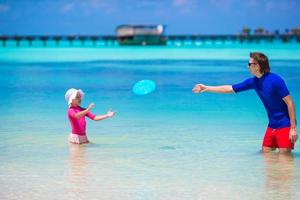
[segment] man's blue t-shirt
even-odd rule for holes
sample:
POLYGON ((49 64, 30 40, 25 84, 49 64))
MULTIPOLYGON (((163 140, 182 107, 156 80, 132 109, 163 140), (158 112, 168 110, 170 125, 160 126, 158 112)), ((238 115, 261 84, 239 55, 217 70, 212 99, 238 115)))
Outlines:
POLYGON ((273 73, 266 73, 260 78, 255 77, 247 79, 241 83, 233 85, 232 87, 235 93, 251 89, 254 89, 260 98, 264 105, 268 114, 269 122, 268 126, 275 129, 277 128, 290 127, 290 122, 287 105, 282 99, 290 94, 285 83, 283 79, 277 75, 273 73))

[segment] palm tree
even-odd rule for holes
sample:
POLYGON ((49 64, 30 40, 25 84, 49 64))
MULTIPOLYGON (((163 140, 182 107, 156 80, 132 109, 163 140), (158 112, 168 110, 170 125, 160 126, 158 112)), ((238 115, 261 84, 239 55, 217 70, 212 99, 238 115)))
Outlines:
POLYGON ((255 29, 254 33, 256 34, 254 35, 263 35, 265 32, 264 28, 260 27, 256 29, 255 29))
POLYGON ((242 34, 245 35, 250 35, 251 31, 252 30, 248 27, 244 27, 242 30, 242 34))
POLYGON ((293 30, 292 28, 293 35, 295 35, 297 42, 300 42, 300 28, 294 28, 293 30))
POLYGON ((290 30, 287 28, 286 27, 285 32, 287 35, 290 34, 290 30))
POLYGON ((295 28, 291 30, 294 35, 299 36, 300 36, 300 28, 295 28))

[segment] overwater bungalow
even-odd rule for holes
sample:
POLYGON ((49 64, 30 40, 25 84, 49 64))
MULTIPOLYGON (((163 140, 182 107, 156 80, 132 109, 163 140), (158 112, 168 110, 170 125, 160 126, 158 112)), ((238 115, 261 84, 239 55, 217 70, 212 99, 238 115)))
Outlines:
POLYGON ((139 45, 143 46, 152 45, 166 45, 166 41, 167 41, 166 37, 164 35, 164 31, 165 27, 162 25, 121 25, 116 28, 117 39, 120 45, 139 45))

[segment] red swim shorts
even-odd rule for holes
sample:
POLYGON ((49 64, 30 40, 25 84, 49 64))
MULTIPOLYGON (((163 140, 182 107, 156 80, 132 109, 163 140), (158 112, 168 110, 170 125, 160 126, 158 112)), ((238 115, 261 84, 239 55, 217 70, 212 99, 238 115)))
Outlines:
POLYGON ((289 138, 289 135, 290 127, 281 128, 275 129, 268 127, 265 134, 263 142, 263 146, 265 147, 276 148, 283 148, 294 149, 294 143, 291 142, 289 138))

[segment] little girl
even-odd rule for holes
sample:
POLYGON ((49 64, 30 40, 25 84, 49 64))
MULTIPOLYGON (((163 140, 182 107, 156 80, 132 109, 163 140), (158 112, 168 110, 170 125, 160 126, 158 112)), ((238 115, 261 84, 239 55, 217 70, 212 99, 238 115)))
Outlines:
POLYGON ((84 96, 84 95, 83 91, 79 89, 79 90, 72 88, 66 92, 65 97, 66 101, 67 101, 69 106, 68 113, 68 117, 70 121, 72 129, 72 131, 68 138, 69 142, 77 144, 89 143, 88 139, 86 135, 86 125, 85 116, 95 121, 99 121, 114 116, 115 113, 109 110, 106 115, 101 115, 97 116, 91 113, 90 110, 95 106, 92 102, 86 109, 81 107, 80 108, 81 100, 84 96))

